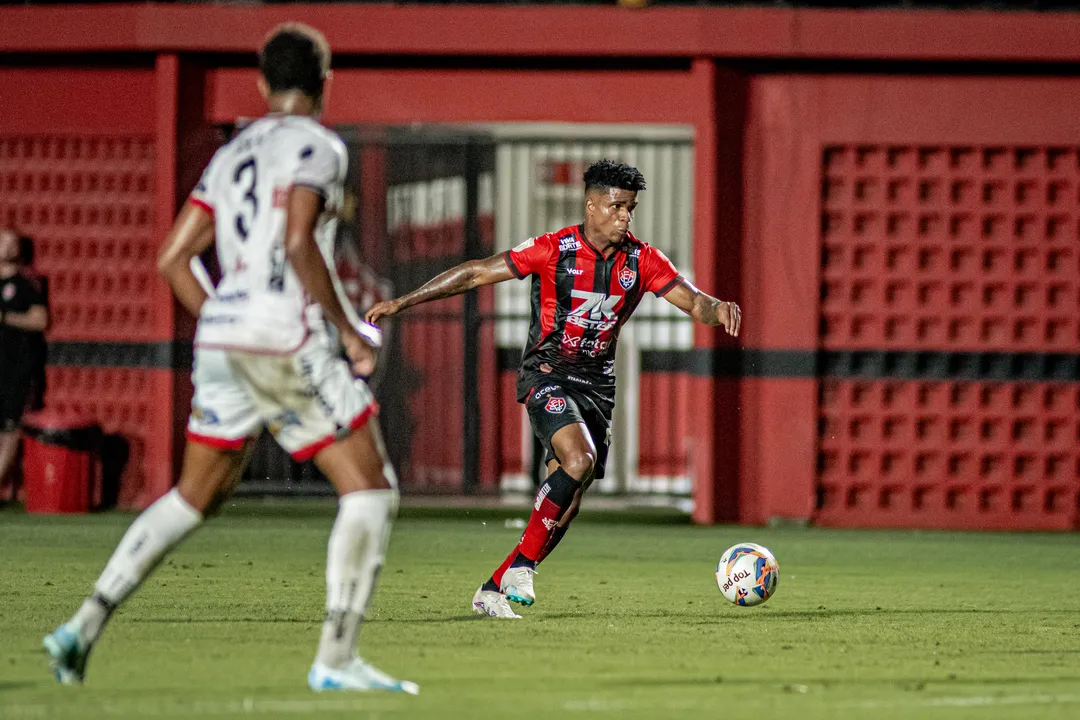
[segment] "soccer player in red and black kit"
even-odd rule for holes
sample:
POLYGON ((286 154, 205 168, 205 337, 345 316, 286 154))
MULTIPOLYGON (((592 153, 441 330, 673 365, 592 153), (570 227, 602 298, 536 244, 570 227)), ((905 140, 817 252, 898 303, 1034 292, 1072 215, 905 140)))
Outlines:
POLYGON ((533 578, 536 568, 559 543, 579 509, 583 489, 604 473, 615 394, 615 353, 618 334, 647 291, 662 297, 696 320, 711 326, 723 325, 731 336, 738 336, 742 313, 736 303, 717 300, 687 282, 663 253, 629 233, 638 193, 646 188, 644 178, 636 168, 606 160, 593 164, 585 173, 585 223, 527 240, 509 252, 459 265, 403 297, 377 304, 366 316, 370 323, 418 304, 455 295, 486 285, 533 276, 531 327, 517 382, 518 400, 526 405, 533 430, 545 446, 549 476, 538 492, 530 518, 520 542, 472 598, 476 613, 500 618, 519 618, 507 600, 528 606, 535 601, 533 578))

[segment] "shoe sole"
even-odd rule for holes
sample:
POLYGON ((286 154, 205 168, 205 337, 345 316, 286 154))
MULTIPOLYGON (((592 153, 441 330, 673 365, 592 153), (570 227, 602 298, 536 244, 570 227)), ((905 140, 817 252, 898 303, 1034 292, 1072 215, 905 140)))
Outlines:
POLYGON ((474 603, 472 607, 474 613, 482 617, 486 617, 496 619, 522 619, 522 616, 515 614, 510 617, 505 617, 493 614, 487 611, 487 609, 481 604, 474 603))
POLYGON ((396 692, 413 695, 419 695, 419 687, 414 681, 400 681, 395 685, 374 684, 370 687, 365 688, 347 687, 335 681, 325 678, 315 683, 309 678, 308 683, 311 690, 318 693, 325 692, 396 692))
POLYGON ((525 598, 514 594, 507 593, 506 598, 511 601, 519 604, 523 606, 528 607, 533 605, 535 601, 532 599, 525 598))

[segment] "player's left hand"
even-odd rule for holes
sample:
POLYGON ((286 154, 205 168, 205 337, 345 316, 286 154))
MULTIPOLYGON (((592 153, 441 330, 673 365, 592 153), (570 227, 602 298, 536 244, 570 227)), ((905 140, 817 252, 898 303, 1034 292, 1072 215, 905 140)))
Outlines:
POLYGON ((367 378, 374 374, 377 361, 378 350, 354 331, 342 334, 342 343, 349 359, 352 372, 358 377, 367 378))
POLYGON ((719 323, 723 325, 730 336, 738 337, 741 325, 741 309, 735 302, 721 301, 717 301, 716 310, 719 323))
POLYGON ((382 318, 396 314, 400 309, 400 304, 399 300, 395 299, 380 302, 369 309, 365 316, 366 323, 376 324, 382 318))

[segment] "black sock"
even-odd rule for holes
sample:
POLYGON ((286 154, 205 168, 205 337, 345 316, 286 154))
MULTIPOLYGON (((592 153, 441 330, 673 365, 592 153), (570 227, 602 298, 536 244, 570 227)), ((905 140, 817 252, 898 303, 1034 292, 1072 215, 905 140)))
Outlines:
POLYGON ((511 563, 511 567, 526 567, 531 569, 535 569, 536 565, 535 561, 529 559, 519 552, 515 560, 511 563))
POLYGON ((500 588, 493 578, 490 578, 482 585, 481 590, 486 591, 500 592, 500 588))

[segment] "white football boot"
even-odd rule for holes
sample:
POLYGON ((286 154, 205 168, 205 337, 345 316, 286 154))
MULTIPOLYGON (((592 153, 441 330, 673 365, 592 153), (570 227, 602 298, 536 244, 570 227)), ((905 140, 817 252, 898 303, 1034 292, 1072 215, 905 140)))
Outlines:
POLYGON ((535 601, 535 596, 533 582, 533 577, 536 573, 536 569, 525 567, 511 567, 504 572, 499 589, 509 600, 527 607, 532 605, 535 601))
POLYGON ((386 674, 359 658, 355 658, 343 668, 332 668, 316 662, 311 668, 308 678, 309 687, 316 692, 335 690, 350 691, 369 691, 376 690, 405 693, 415 695, 419 695, 419 687, 415 682, 398 680, 386 674))
POLYGON ((473 611, 480 615, 503 619, 521 619, 520 615, 516 614, 510 606, 505 595, 496 591, 484 591, 482 585, 474 595, 472 603, 473 611))
POLYGON ((43 639, 43 645, 50 658, 50 667, 54 675, 59 682, 66 685, 81 684, 85 676, 87 660, 92 646, 83 641, 76 627, 70 624, 64 624, 43 639))

